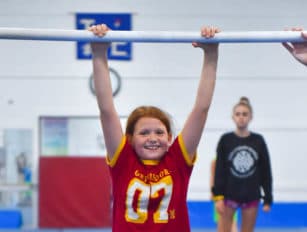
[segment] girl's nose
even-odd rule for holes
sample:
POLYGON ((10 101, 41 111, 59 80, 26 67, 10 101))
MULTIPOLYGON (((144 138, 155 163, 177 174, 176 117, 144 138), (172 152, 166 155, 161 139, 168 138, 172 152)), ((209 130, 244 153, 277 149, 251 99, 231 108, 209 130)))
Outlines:
POLYGON ((150 134, 149 139, 149 141, 153 143, 157 142, 157 136, 153 134, 150 134))

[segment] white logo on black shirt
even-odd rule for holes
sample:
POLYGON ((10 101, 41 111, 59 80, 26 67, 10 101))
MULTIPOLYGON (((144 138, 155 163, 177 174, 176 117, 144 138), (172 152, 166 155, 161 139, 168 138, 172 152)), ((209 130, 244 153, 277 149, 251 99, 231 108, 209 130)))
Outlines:
POLYGON ((230 170, 233 175, 239 178, 246 178, 254 174, 256 167, 256 160, 258 160, 258 153, 252 148, 248 146, 238 146, 230 153, 229 160, 231 162, 231 166, 230 170))

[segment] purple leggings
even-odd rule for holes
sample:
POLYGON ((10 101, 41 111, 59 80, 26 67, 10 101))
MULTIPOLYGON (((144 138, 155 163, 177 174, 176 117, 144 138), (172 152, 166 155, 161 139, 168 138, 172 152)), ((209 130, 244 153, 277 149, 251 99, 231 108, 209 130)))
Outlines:
POLYGON ((254 208, 258 207, 259 203, 259 200, 256 200, 248 202, 240 203, 232 200, 226 199, 225 198, 224 203, 225 205, 231 208, 235 209, 239 208, 243 209, 254 208))

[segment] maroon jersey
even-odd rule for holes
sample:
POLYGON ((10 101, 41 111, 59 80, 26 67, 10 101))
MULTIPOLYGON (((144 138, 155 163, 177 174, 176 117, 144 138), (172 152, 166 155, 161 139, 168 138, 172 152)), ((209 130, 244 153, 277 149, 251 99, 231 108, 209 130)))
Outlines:
POLYGON ((194 160, 190 160, 180 134, 175 140, 163 158, 159 162, 147 160, 142 162, 137 156, 132 146, 126 141, 126 137, 123 138, 122 142, 112 160, 108 160, 109 165, 112 178, 112 184, 114 201, 113 202, 113 232, 132 232, 136 231, 157 232, 175 232, 179 231, 186 232, 190 231, 188 212, 186 201, 189 180, 192 172, 194 160))

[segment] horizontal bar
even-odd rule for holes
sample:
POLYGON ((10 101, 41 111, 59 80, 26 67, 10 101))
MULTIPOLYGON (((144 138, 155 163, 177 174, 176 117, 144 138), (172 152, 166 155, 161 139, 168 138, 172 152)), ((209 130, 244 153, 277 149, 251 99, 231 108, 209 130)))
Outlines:
POLYGON ((86 30, 74 30, 52 29, 15 28, 10 28, 0 27, 0 39, 21 40, 36 40, 59 41, 72 41, 95 42, 140 42, 161 43, 165 42, 176 43, 199 42, 210 43, 251 43, 274 42, 307 42, 301 36, 301 32, 295 31, 258 31, 236 32, 221 32, 217 34, 212 38, 205 38, 200 36, 200 32, 174 31, 110 31, 103 37, 94 36, 93 33, 86 30))

